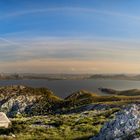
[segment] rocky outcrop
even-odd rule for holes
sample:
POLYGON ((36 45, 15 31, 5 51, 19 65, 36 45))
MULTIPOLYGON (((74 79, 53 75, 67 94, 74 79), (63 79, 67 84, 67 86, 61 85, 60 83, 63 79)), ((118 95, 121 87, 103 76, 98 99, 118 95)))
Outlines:
POLYGON ((9 86, 5 87, 1 87, 0 90, 0 111, 5 113, 8 117, 13 117, 17 115, 17 114, 26 115, 39 115, 45 113, 43 112, 48 112, 48 108, 49 110, 52 106, 54 104, 60 101, 60 100, 61 99, 56 96, 49 90, 45 88, 33 88, 21 86, 9 86))
POLYGON ((134 135, 135 131, 140 127, 140 106, 133 104, 134 105, 130 105, 126 108, 122 109, 123 110, 117 113, 116 114, 115 118, 112 120, 106 123, 100 131, 100 133, 96 136, 90 139, 91 140, 122 140, 127 138, 128 136, 133 135, 134 135))
POLYGON ((37 98, 38 98, 40 97, 32 96, 23 95, 17 96, 16 95, 8 99, 4 98, 6 99, 4 99, 1 100, 0 103, 4 100, 7 99, 6 100, 8 101, 2 103, 0 107, 0 110, 4 112, 9 116, 11 117, 16 115, 17 114, 26 114, 26 108, 31 105, 35 103, 37 98))

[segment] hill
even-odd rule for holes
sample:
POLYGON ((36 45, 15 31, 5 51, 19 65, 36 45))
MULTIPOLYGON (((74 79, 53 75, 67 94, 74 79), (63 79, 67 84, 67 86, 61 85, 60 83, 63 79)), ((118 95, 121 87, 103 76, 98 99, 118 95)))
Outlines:
POLYGON ((28 116, 40 115, 55 114, 62 114, 75 112, 79 112, 91 109, 93 110, 94 108, 98 109, 102 108, 106 108, 106 104, 108 106, 117 106, 125 104, 135 102, 133 103, 138 102, 140 101, 140 97, 137 90, 133 90, 126 92, 117 93, 117 92, 113 90, 108 90, 113 92, 110 92, 110 96, 101 96, 91 92, 84 90, 80 90, 76 92, 73 93, 64 99, 62 99, 58 97, 50 90, 46 88, 34 88, 22 86, 7 86, 5 87, 1 87, 0 90, 0 110, 1 112, 5 112, 8 116, 13 117, 17 115, 28 116))
POLYGON ((106 88, 99 88, 99 90, 105 93, 112 95, 117 95, 130 96, 140 96, 140 90, 138 89, 122 90, 124 91, 121 91, 117 90, 106 88))
POLYGON ((88 78, 93 79, 104 79, 117 80, 134 80, 139 81, 140 79, 140 75, 136 75, 126 74, 96 74, 92 75, 88 78))
POLYGON ((18 114, 38 115, 45 114, 52 111, 52 109, 57 103, 61 102, 61 99, 53 94, 53 92, 45 88, 35 88, 20 86, 8 86, 6 87, 1 87, 0 90, 0 111, 4 112, 9 116, 14 116, 18 114))
MULTIPOLYGON (((10 118, 12 124, 8 129, 0 128, 0 139, 18 139, 22 140, 29 139, 37 139, 46 140, 46 139, 50 140, 54 139, 63 140, 67 139, 70 140, 83 140, 81 139, 87 140, 95 136, 100 132, 102 132, 102 128, 106 122, 110 122, 114 117, 117 112, 121 110, 123 111, 124 106, 128 106, 128 104, 135 103, 135 105, 140 104, 140 96, 134 95, 135 96, 114 95, 110 94, 109 96, 100 96, 94 93, 84 90, 80 90, 73 93, 64 99, 58 97, 50 90, 46 88, 34 88, 22 86, 9 86, 5 87, 0 87, 0 111, 5 112, 10 118)), ((118 122, 122 122, 120 119, 118 122)), ((113 130, 112 132, 117 132, 113 130)))

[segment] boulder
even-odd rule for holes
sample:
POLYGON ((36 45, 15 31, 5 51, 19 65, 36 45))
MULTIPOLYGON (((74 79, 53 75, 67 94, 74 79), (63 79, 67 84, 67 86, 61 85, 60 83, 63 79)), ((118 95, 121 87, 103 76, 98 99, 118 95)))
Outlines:
POLYGON ((89 140, 122 140, 129 136, 129 135, 133 135, 136 130, 140 127, 140 110, 139 112, 140 107, 138 105, 134 104, 133 105, 129 105, 128 107, 123 109, 117 113, 116 114, 114 119, 108 122, 104 125, 100 131, 100 133, 96 136, 93 137, 89 140))
POLYGON ((1 112, 0 113, 0 128, 8 128, 11 123, 9 119, 7 117, 5 113, 1 112))

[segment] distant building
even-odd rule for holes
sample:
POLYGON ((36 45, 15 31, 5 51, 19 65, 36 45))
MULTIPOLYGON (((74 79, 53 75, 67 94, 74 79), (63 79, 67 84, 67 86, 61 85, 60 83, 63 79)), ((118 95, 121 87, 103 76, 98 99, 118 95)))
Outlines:
POLYGON ((1 112, 0 113, 0 127, 4 128, 8 128, 11 122, 10 121, 7 117, 5 113, 1 112))

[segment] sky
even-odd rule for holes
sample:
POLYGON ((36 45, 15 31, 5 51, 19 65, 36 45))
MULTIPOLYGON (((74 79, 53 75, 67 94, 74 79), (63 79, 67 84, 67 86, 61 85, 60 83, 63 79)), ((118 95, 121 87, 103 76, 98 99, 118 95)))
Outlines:
POLYGON ((70 73, 74 74, 90 73, 94 74, 101 73, 140 73, 140 1, 138 0, 72 0, 23 0, 25 1, 17 0, 0 0, 0 72, 21 73, 70 73))

